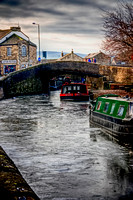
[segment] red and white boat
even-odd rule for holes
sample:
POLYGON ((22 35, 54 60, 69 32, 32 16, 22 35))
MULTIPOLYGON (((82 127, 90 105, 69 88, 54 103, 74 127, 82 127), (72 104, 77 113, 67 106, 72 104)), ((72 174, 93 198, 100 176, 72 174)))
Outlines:
POLYGON ((88 101, 89 99, 89 95, 86 84, 80 83, 67 83, 63 84, 61 89, 60 98, 62 100, 66 100, 81 101, 88 101))

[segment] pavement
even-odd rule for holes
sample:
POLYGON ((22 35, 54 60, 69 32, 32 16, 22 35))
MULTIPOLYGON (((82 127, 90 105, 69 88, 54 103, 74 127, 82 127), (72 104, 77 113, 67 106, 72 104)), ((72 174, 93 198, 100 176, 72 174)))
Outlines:
POLYGON ((4 148, 0 147, 0 199, 3 200, 40 200, 39 198, 34 192, 24 179, 19 171, 13 162, 6 153, 3 149, 4 148))

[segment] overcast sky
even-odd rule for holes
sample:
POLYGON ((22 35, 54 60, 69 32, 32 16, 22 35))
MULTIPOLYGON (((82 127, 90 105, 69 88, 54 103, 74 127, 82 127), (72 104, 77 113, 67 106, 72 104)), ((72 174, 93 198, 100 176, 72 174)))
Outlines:
MULTIPOLYGON (((25 34, 29 36, 31 41, 38 45, 37 26, 31 24, 34 22, 39 23, 41 30, 41 50, 54 51, 62 51, 69 52, 73 49, 76 53, 83 53, 98 52, 101 48, 101 44, 104 38, 104 33, 102 30, 103 21, 102 18, 103 10, 113 10, 117 5, 118 0, 0 0, 0 29, 7 29, 11 26, 16 26, 19 24, 22 30, 25 34)), ((128 2, 133 1, 133 0, 122 0, 128 2)))

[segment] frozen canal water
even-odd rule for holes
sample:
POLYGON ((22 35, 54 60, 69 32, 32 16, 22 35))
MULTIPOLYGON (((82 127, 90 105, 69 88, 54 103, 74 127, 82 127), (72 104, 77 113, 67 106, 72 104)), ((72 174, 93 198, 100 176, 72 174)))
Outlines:
POLYGON ((116 200, 120 199, 124 200, 133 199, 133 174, 132 169, 133 161, 133 157, 129 151, 123 147, 111 141, 101 134, 100 128, 90 128, 89 121, 89 112, 87 103, 66 102, 60 102, 59 95, 59 91, 51 93, 50 99, 47 99, 43 96, 31 96, 5 100, 1 101, 0 108, 0 144, 12 159, 21 172, 23 176, 40 198, 42 200, 116 200))

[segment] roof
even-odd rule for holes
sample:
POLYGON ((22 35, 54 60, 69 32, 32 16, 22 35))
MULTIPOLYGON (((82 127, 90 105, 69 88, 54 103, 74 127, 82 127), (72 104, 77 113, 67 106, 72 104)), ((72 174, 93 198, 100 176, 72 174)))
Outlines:
POLYGON ((80 61, 78 60, 83 61, 83 58, 74 53, 72 49, 71 53, 66 54, 57 60, 60 61, 66 60, 69 61, 73 61, 77 59, 78 61, 80 61))
POLYGON ((123 98, 118 96, 119 97, 100 97, 104 99, 114 100, 128 102, 132 102, 133 104, 133 99, 131 98, 130 98, 126 97, 128 98, 124 97, 123 98))
POLYGON ((0 44, 4 42, 8 39, 13 35, 17 35, 18 36, 26 41, 29 41, 32 46, 37 46, 29 40, 29 37, 22 32, 20 27, 19 26, 17 27, 10 27, 10 29, 0 30, 0 44))
POLYGON ((64 83, 63 86, 76 85, 87 85, 83 83, 78 82, 80 83, 76 83, 70 82, 72 83, 64 83))
POLYGON ((94 53, 90 53, 84 58, 93 58, 100 54, 103 54, 105 56, 110 57, 108 56, 102 52, 100 51, 98 52, 94 53))
POLYGON ((84 58, 90 58, 94 57, 100 53, 91 53, 89 54, 84 58))
POLYGON ((8 29, 4 30, 0 30, 0 40, 4 37, 11 32, 11 29, 8 29))

